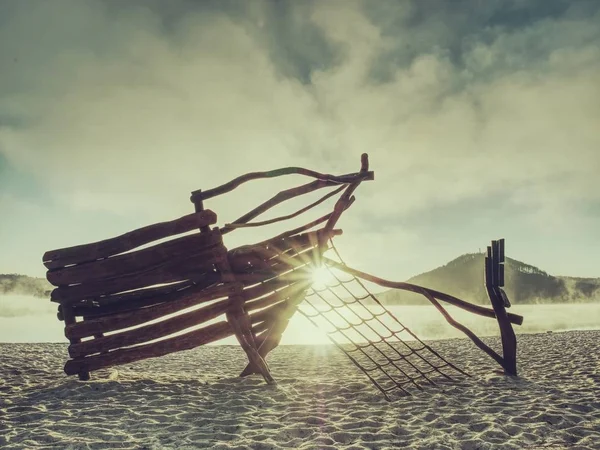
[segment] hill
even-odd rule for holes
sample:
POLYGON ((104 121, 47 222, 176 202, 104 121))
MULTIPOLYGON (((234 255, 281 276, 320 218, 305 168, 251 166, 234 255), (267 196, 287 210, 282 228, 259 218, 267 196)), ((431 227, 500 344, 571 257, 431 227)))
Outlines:
MULTIPOLYGON (((557 276, 553 276, 534 266, 512 259, 508 257, 505 266, 506 293, 513 304, 560 303, 576 303, 600 301, 600 278, 581 278, 557 276)), ((448 263, 431 271, 410 278, 407 282, 442 291, 468 301, 479 304, 489 304, 489 300, 483 283, 484 253, 463 255, 448 263)), ((422 296, 408 292, 394 290, 390 290, 377 295, 384 304, 424 304, 429 303, 422 296)))

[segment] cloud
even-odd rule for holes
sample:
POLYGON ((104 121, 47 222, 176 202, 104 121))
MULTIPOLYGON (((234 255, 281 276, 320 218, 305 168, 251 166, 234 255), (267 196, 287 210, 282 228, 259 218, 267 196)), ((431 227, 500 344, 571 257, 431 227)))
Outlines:
MULTIPOLYGON (((600 7, 593 2, 540 1, 480 2, 472 0, 442 5, 438 2, 247 2, 244 7, 235 2, 62 2, 20 2, 9 5, 0 32, 0 57, 4 64, 0 81, 0 152, 12 165, 35 175, 60 204, 85 211, 94 209, 123 214, 139 214, 159 218, 189 211, 187 192, 199 188, 210 188, 245 172, 299 164, 329 172, 347 172, 357 168, 360 153, 369 152, 377 180, 359 189, 358 200, 345 224, 354 231, 370 227, 392 239, 399 231, 385 225, 446 205, 474 201, 503 193, 517 212, 526 209, 532 223, 544 223, 554 211, 573 211, 573 197, 583 202, 599 202, 600 194, 595 168, 600 166, 600 19, 600 7)), ((226 200, 214 200, 214 208, 230 219, 248 207, 226 200)), ((248 192, 266 197, 277 182, 252 187, 236 200, 248 199, 248 192)), ((418 242, 412 230, 402 230, 401 242, 418 242)))

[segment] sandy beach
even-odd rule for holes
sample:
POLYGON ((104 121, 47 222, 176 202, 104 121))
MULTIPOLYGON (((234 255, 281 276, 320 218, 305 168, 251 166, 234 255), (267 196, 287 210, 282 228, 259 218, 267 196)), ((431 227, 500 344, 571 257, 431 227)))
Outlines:
MULTIPOLYGON (((509 378, 499 374, 494 363, 468 340, 455 339, 432 342, 433 347, 472 375, 388 403, 351 362, 332 346, 280 346, 268 359, 278 386, 267 386, 259 376, 241 379, 236 376, 246 364, 242 350, 234 346, 211 346, 93 373, 91 382, 80 382, 63 374, 66 344, 0 344, 0 449, 43 448, 90 449, 103 448, 140 449, 212 448, 217 449, 277 449, 282 448, 361 449, 413 448, 430 449, 600 449, 600 330, 519 335, 519 378, 509 378)), ((498 338, 487 338, 486 342, 498 347, 498 338)))

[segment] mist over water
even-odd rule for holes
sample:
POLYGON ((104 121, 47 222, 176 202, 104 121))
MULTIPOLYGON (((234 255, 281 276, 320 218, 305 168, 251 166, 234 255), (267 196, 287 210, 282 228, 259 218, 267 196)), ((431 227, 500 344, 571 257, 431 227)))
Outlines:
MULTIPOLYGON (((67 342, 63 331, 64 323, 58 321, 56 315, 57 305, 45 299, 26 296, 10 295, 0 297, 0 342, 67 342)), ((578 304, 517 305, 510 308, 510 312, 524 316, 523 326, 513 326, 517 333, 536 333, 554 331, 600 329, 600 303, 578 304)), ((440 339, 464 337, 462 333, 450 326, 433 306, 389 306, 388 308, 403 324, 422 339, 440 339)), ((293 316, 281 342, 282 345, 305 344, 325 344, 330 342, 323 332, 316 328, 307 318, 298 313, 293 316)), ((448 305, 447 309, 454 318, 480 336, 493 336, 499 334, 497 322, 493 319, 478 316, 448 305)), ((229 337, 218 344, 237 344, 235 337, 229 337)), ((356 322, 356 315, 349 312, 344 314, 349 321, 356 322)), ((376 330, 383 332, 383 328, 376 330)))

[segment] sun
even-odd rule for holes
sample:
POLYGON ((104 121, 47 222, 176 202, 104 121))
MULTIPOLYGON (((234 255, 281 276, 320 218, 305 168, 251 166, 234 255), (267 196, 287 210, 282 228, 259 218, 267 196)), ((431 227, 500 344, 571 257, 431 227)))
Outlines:
POLYGON ((317 266, 312 269, 312 273, 313 287, 316 288, 321 289, 325 287, 333 281, 333 276, 326 266, 317 266))

